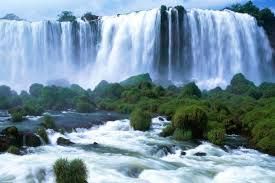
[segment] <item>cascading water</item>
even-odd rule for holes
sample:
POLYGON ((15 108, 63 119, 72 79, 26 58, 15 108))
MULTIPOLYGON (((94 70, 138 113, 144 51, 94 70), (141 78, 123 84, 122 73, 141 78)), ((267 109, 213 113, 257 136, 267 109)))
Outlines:
POLYGON ((149 72, 154 80, 170 80, 176 82, 185 82, 194 80, 203 88, 209 88, 219 85, 226 85, 234 74, 241 72, 250 79, 258 83, 262 81, 270 81, 275 72, 271 70, 272 50, 264 30, 258 26, 256 20, 249 15, 234 13, 230 11, 215 11, 194 9, 186 11, 181 7, 169 8, 162 8, 122 15, 107 17, 103 17, 99 20, 90 22, 78 21, 73 23, 67 22, 44 21, 36 22, 0 20, 0 84, 5 84, 17 89, 26 89, 31 83, 46 83, 50 80, 65 79, 72 83, 77 83, 86 88, 93 87, 103 79, 113 82, 120 81, 132 75, 149 72))

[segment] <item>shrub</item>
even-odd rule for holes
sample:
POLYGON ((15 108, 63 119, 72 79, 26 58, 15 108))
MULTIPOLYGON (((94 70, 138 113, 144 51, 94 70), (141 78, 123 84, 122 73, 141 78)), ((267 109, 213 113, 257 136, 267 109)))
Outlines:
POLYGON ((38 128, 36 133, 38 134, 36 135, 39 135, 47 145, 49 143, 49 139, 46 131, 45 128, 38 128))
POLYGON ((93 112, 95 111, 95 107, 91 104, 87 102, 79 101, 76 106, 76 111, 80 113, 88 113, 93 112))
POLYGON ((58 21, 61 22, 69 22, 67 21, 72 22, 76 20, 76 18, 71 11, 63 11, 62 13, 58 15, 58 21))
POLYGON ((83 161, 79 159, 76 159, 70 162, 70 171, 69 171, 71 176, 71 180, 70 178, 71 183, 87 183, 87 177, 88 179, 87 171, 88 173, 87 168, 83 161))
MULTIPOLYGON (((275 155, 275 140, 274 142, 275 137, 274 135, 270 135, 266 137, 265 137, 259 141, 256 145, 257 148, 261 150, 270 154, 275 155)), ((275 128, 273 131, 275 132, 275 128)))
POLYGON ((160 136, 165 137, 172 136, 175 130, 173 126, 171 124, 167 125, 164 129, 163 127, 161 134, 160 132, 160 136))
POLYGON ((184 86, 181 92, 181 98, 188 97, 196 97, 200 98, 202 94, 200 90, 194 82, 193 82, 191 83, 190 83, 184 86))
POLYGON ((47 115, 46 114, 43 118, 42 125, 44 127, 47 129, 54 129, 55 130, 56 129, 56 125, 54 120, 51 116, 47 115))
POLYGON ((185 130, 177 128, 174 132, 173 134, 173 138, 176 140, 181 141, 188 140, 192 139, 192 131, 188 130, 185 130))
POLYGON ((226 90, 237 95, 241 95, 244 94, 250 90, 250 88, 255 88, 255 87, 254 83, 246 79, 244 75, 240 73, 238 74, 236 74, 232 79, 230 84, 227 88, 226 90))
POLYGON ((143 74, 135 76, 133 76, 119 83, 123 86, 126 87, 131 87, 140 85, 142 83, 146 82, 151 83, 152 81, 152 80, 149 74, 147 73, 148 74, 143 74))
POLYGON ((17 111, 16 112, 12 112, 11 114, 11 118, 13 122, 20 122, 24 120, 23 113, 24 112, 17 111))
POLYGON ((175 128, 177 128, 187 130, 191 130, 192 132, 193 138, 201 138, 203 135, 203 133, 207 126, 208 117, 204 110, 201 109, 201 108, 194 105, 192 106, 186 107, 182 107, 178 109, 173 117, 172 123, 175 128))
POLYGON ((140 110, 141 109, 138 109, 134 110, 131 114, 130 118, 130 122, 131 126, 135 129, 133 130, 145 131, 149 130, 151 125, 151 116, 148 112, 140 110))
POLYGON ((218 145, 222 145, 224 143, 225 135, 225 130, 220 128, 218 128, 216 129, 210 130, 207 135, 208 140, 214 144, 218 145))
POLYGON ((59 159, 55 162, 54 167, 54 171, 56 178, 56 182, 59 183, 87 183, 88 173, 86 166, 82 160, 78 159, 76 159, 70 162, 66 159, 59 159))
POLYGON ((38 97, 42 95, 41 94, 43 89, 43 85, 39 84, 35 83, 37 84, 32 84, 29 89, 29 91, 30 95, 34 97, 38 97))
POLYGON ((85 13, 81 18, 83 21, 90 21, 97 20, 99 17, 95 15, 94 15, 90 12, 85 13))
POLYGON ((10 146, 7 151, 8 153, 16 155, 20 155, 20 151, 19 148, 18 148, 15 146, 10 146))

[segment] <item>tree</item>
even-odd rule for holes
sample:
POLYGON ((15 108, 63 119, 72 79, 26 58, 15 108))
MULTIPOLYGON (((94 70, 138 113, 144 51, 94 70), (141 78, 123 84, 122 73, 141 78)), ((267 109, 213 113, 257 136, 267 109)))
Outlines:
POLYGON ((90 12, 85 13, 81 18, 83 21, 90 21, 97 20, 99 17, 95 15, 94 15, 90 12))
POLYGON ((71 22, 76 21, 76 18, 71 11, 63 11, 62 13, 58 15, 58 21, 61 22, 71 22))

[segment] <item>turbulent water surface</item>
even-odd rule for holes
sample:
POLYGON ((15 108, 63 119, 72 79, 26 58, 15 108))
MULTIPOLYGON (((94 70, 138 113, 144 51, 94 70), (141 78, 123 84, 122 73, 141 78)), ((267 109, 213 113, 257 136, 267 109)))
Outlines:
POLYGON ((234 13, 230 11, 217 11, 193 9, 186 11, 177 7, 164 10, 156 9, 123 15, 104 17, 97 21, 87 22, 79 20, 73 23, 68 22, 42 21, 36 22, 0 20, 0 84, 6 84, 17 89, 24 89, 34 82, 47 83, 48 81, 64 79, 72 83, 77 83, 86 88, 93 87, 103 79, 113 82, 120 81, 132 75, 149 72, 154 80, 170 80, 176 82, 186 82, 194 79, 202 88, 211 88, 217 85, 225 86, 234 74, 241 72, 257 83, 274 79, 274 73, 270 68, 272 54, 272 50, 264 30, 258 26, 256 20, 250 15, 234 13), (20 83, 17 78, 21 78, 20 83))
POLYGON ((143 183, 206 183, 274 183, 275 177, 275 158, 268 155, 262 154, 256 151, 243 148, 235 149, 226 148, 222 149, 204 141, 201 145, 196 145, 192 143, 179 143, 169 139, 159 137, 158 134, 167 122, 154 117, 152 128, 149 132, 143 132, 133 131, 129 125, 129 120, 110 121, 103 125, 89 129, 79 129, 75 132, 63 135, 49 130, 48 133, 52 144, 36 148, 28 148, 28 154, 21 156, 17 156, 6 153, 0 155, 0 183, 20 183, 24 182, 29 183, 39 182, 44 183, 54 183, 54 178, 52 166, 55 160, 61 157, 70 159, 79 158, 84 160, 88 168, 89 174, 89 178, 88 182, 103 183, 115 182, 120 183, 124 182, 143 183), (70 147, 64 147, 56 145, 56 139, 61 136, 68 138, 77 144, 70 147), (198 152, 205 152, 207 155, 203 157, 193 155, 198 152), (186 152, 186 155, 181 155, 182 150, 186 152), (97 145, 93 145, 94 142, 100 143, 97 145))

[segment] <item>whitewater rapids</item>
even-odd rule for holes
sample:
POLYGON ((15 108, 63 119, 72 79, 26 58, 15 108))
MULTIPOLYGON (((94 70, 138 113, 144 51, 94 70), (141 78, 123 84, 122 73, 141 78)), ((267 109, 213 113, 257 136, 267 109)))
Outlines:
POLYGON ((167 122, 154 117, 152 127, 149 132, 143 132, 133 131, 129 125, 129 120, 110 121, 103 125, 89 129, 79 129, 72 133, 61 134, 50 130, 48 132, 51 143, 50 145, 34 148, 28 148, 28 154, 22 156, 18 156, 6 153, 0 155, 0 183, 51 183, 55 182, 53 171, 53 163, 59 158, 69 158, 67 159, 81 158, 87 166, 89 173, 88 183, 168 183, 270 183, 274 183, 275 177, 275 158, 271 156, 263 154, 253 150, 242 148, 232 150, 229 147, 226 151, 209 143, 205 142, 197 146, 191 143, 180 143, 167 138, 158 137, 158 134, 167 122), (65 147, 56 145, 57 138, 62 136, 69 139, 76 144, 69 147, 65 147), (193 155, 198 152, 205 152, 207 155, 203 157, 193 155), (185 151, 187 155, 181 155, 181 151, 185 151), (95 141, 100 145, 92 145, 95 141))

